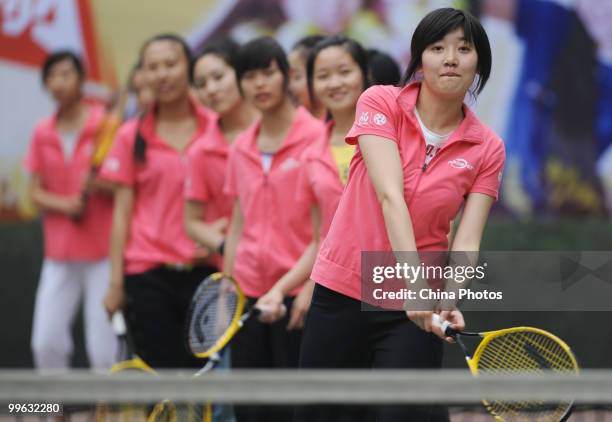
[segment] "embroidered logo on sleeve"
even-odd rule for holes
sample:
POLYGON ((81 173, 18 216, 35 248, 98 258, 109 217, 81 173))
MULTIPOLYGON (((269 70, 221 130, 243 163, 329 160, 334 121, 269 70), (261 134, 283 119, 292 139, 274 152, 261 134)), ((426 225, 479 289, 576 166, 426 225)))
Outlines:
POLYGON ((363 111, 358 121, 358 125, 362 126, 366 126, 369 122, 369 112, 367 111, 364 112, 363 111))
POLYGON ((471 170, 474 168, 466 159, 462 158, 458 158, 453 160, 448 161, 449 165, 454 168, 459 169, 466 169, 471 170))
POLYGON ((378 113, 374 115, 373 120, 376 125, 381 126, 386 124, 387 120, 386 116, 384 114, 378 113))

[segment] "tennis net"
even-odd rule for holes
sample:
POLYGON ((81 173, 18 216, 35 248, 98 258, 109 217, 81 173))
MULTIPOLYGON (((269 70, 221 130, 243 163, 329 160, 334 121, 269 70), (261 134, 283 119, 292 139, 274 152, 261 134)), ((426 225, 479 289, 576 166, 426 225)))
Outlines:
POLYGON ((452 421, 493 421, 482 407, 481 399, 552 402, 563 400, 573 400, 576 406, 570 421, 612 421, 612 370, 585 370, 577 376, 550 373, 518 375, 473 377, 465 370, 414 371, 402 370, 384 371, 346 370, 287 371, 283 370, 250 370, 216 371, 194 379, 190 371, 166 371, 155 375, 136 373, 127 373, 116 376, 86 371, 54 372, 15 371, 0 371, 0 419, 7 420, 24 416, 23 412, 9 411, 9 406, 17 404, 25 405, 41 403, 61 405, 63 414, 79 415, 87 420, 125 420, 144 420, 159 403, 169 403, 164 412, 175 412, 176 421, 202 420, 208 402, 238 405, 251 404, 286 405, 363 405, 436 403, 449 406, 452 421))

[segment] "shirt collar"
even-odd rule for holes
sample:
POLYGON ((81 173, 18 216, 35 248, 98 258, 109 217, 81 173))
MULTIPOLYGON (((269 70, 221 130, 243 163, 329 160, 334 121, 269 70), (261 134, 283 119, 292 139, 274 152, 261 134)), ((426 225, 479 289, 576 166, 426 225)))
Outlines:
MULTIPOLYGON (((314 118, 310 114, 304 107, 297 107, 293 120, 285 138, 276 153, 304 140, 304 136, 299 133, 303 133, 302 129, 308 126, 314 118)), ((244 134, 247 139, 247 141, 236 147, 259 156, 260 152, 257 146, 257 139, 261 125, 261 119, 260 117, 244 134)))
MULTIPOLYGON (((214 123, 215 113, 206 109, 201 105, 191 96, 189 96, 189 103, 192 111, 195 116, 197 123, 197 128, 196 133, 187 149, 191 146, 195 140, 200 138, 208 128, 211 123, 214 123)), ((155 142, 166 145, 164 141, 157 137, 155 130, 155 124, 157 105, 155 105, 141 118, 140 127, 141 133, 146 140, 155 142)))
MULTIPOLYGON (((467 105, 464 102, 462 106, 464 114, 464 118, 456 130, 455 129, 447 142, 451 142, 459 140, 467 141, 475 143, 482 143, 484 140, 484 135, 482 125, 467 105)), ((401 112, 405 114, 415 127, 419 127, 414 111, 420 90, 421 82, 412 82, 401 89, 397 99, 398 104, 401 112)))
MULTIPOLYGON (((77 142, 90 135, 94 135, 97 132, 102 121, 102 117, 104 113, 104 108, 101 104, 93 102, 86 102, 85 106, 87 110, 87 117, 83 126, 80 130, 77 137, 77 142)), ((49 126, 48 126, 52 133, 59 137, 59 132, 57 127, 58 115, 59 111, 56 110, 48 121, 49 126)))
POLYGON ((213 112, 209 112, 211 119, 206 131, 201 136, 201 149, 206 152, 228 154, 230 146, 221 129, 221 121, 220 123, 221 116, 217 113, 213 112))

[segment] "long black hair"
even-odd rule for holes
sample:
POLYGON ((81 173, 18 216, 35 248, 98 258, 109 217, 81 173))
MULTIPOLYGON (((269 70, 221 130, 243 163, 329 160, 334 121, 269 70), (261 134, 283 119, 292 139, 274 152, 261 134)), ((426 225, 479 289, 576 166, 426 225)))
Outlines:
POLYGON ((390 55, 382 51, 374 49, 367 50, 369 60, 370 74, 372 80, 372 84, 377 85, 389 85, 396 86, 399 82, 401 77, 399 64, 390 55))

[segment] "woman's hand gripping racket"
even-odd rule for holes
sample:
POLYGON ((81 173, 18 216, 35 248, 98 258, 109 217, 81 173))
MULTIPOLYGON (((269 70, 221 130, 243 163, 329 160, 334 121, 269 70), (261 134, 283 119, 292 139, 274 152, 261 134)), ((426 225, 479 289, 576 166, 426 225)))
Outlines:
POLYGON ((134 344, 130 334, 122 312, 117 310, 113 315, 111 320, 114 332, 118 338, 120 350, 119 350, 117 362, 111 368, 111 373, 116 373, 128 370, 137 370, 155 374, 156 372, 136 354, 134 344))
MULTIPOLYGON (((268 312, 264 307, 246 307, 246 298, 236 280, 227 274, 218 272, 210 275, 202 282, 194 294, 188 315, 187 337, 189 350, 198 358, 209 358, 208 363, 195 375, 198 376, 211 370, 220 362, 220 353, 242 327, 247 320, 252 317, 257 317, 268 312)), ((287 309, 283 307, 283 315, 287 309)))
MULTIPOLYGON (((432 323, 442 329, 446 335, 452 337, 464 352, 469 369, 474 376, 484 373, 489 374, 537 374, 549 371, 578 374, 579 368, 575 357, 567 344, 555 335, 540 329, 531 327, 516 327, 479 333, 453 330, 448 321, 443 321, 438 314, 433 314, 432 323), (468 351, 460 336, 480 337, 482 339, 472 356, 468 351)), ((566 420, 572 409, 572 401, 562 401, 555 403, 531 401, 516 402, 482 400, 491 415, 501 421, 522 421, 557 422, 566 420)))

